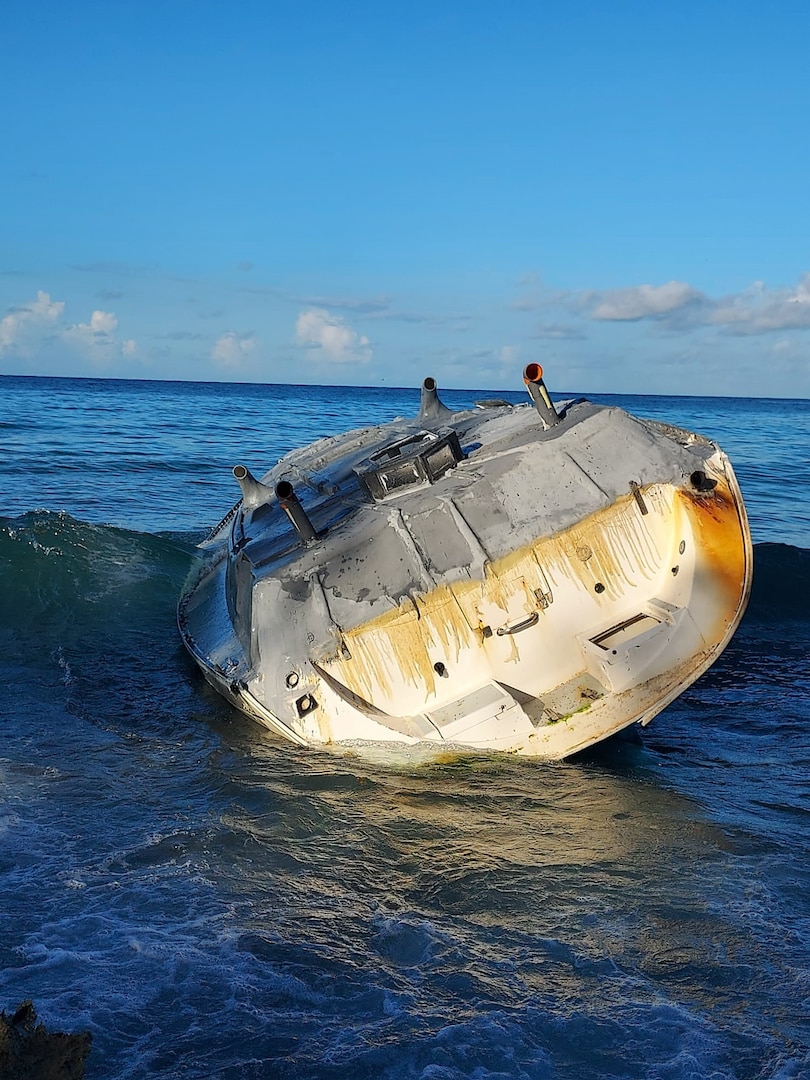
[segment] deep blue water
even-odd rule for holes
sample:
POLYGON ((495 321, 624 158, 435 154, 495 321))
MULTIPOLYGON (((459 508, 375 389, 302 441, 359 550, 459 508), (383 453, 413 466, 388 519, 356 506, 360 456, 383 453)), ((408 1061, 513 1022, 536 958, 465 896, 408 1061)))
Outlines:
MULTIPOLYGON (((566 1078, 796 1078, 810 1076, 810 704, 810 401, 615 397, 633 412, 688 426, 714 438, 731 454, 745 495, 756 544, 754 594, 742 626, 721 660, 635 740, 616 740, 566 764, 547 765, 505 756, 455 756, 430 764, 329 754, 280 743, 227 707, 207 688, 178 643, 173 609, 196 542, 239 496, 229 468, 241 461, 259 475, 285 451, 319 436, 415 411, 419 391, 0 378, 0 1009, 30 997, 48 1026, 94 1033, 87 1078, 566 1078)), ((458 406, 490 393, 446 392, 447 404, 458 406)))

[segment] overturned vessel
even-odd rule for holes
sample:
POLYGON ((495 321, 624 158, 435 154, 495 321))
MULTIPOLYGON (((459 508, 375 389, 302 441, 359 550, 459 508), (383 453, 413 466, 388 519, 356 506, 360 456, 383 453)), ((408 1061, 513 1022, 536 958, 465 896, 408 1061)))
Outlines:
POLYGON ((321 440, 283 457, 260 481, 242 464, 233 469, 243 497, 201 546, 202 559, 184 588, 177 615, 183 641, 211 684, 242 711, 298 745, 393 742, 507 751, 561 760, 635 723, 645 725, 713 663, 729 641, 745 610, 751 584, 752 550, 746 514, 731 463, 717 445, 699 435, 581 399, 554 405, 537 364, 523 373, 531 401, 517 406, 496 399, 459 412, 442 405, 433 379, 424 380, 419 415, 321 440))

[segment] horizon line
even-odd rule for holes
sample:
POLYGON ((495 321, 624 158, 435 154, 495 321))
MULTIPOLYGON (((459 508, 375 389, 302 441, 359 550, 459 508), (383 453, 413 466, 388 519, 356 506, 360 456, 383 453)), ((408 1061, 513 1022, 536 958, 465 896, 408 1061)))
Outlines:
MULTIPOLYGON (((355 384, 235 381, 223 380, 204 380, 88 375, 74 376, 33 373, 24 374, 0 373, 0 379, 44 380, 48 379, 70 382, 149 383, 162 385, 197 386, 270 387, 294 387, 304 389, 325 389, 395 391, 407 391, 420 392, 421 384, 406 386, 355 384)), ((593 391, 589 392, 555 391, 550 391, 553 397, 567 399, 575 397, 666 398, 693 400, 753 400, 810 402, 810 397, 801 397, 777 395, 767 396, 756 394, 690 394, 593 391)), ((438 391, 453 393, 524 394, 520 389, 439 386, 438 391)))

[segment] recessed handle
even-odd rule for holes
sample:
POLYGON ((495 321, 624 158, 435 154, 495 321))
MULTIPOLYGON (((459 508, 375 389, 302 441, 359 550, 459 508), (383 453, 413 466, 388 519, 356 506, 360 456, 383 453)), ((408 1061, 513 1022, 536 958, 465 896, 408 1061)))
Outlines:
POLYGON ((539 620, 539 613, 535 612, 526 618, 515 623, 498 628, 496 632, 498 636, 512 635, 535 625, 539 620))

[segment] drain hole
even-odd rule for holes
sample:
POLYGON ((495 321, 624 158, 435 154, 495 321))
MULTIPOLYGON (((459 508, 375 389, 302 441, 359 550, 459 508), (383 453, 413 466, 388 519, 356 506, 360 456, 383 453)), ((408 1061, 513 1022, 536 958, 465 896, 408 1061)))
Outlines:
POLYGON ((441 677, 448 677, 448 673, 446 667, 443 662, 438 661, 433 666, 435 672, 441 677))
POLYGON ((303 716, 316 709, 318 705, 317 701, 312 694, 304 694, 301 698, 297 699, 296 704, 297 711, 299 716, 303 716))

